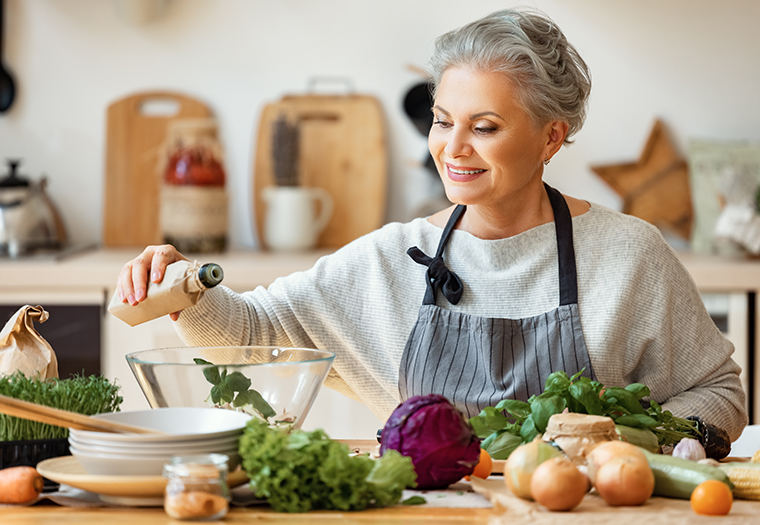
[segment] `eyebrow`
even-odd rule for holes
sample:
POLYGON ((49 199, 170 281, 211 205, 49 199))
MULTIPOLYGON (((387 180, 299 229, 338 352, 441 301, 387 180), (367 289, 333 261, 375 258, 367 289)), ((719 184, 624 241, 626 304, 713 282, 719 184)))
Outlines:
MULTIPOLYGON (((475 120, 487 116, 494 116, 502 120, 506 120, 502 116, 497 113, 490 111, 484 111, 470 115, 470 120, 475 120)), ((450 113, 440 106, 435 105, 430 109, 435 109, 442 112, 448 116, 450 116, 450 113)))

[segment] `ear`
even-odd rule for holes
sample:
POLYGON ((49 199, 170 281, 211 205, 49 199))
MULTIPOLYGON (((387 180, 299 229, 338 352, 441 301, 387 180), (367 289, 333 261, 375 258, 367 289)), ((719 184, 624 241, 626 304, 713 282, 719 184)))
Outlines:
POLYGON ((552 121, 547 125, 548 129, 547 140, 545 147, 545 158, 551 159, 561 147, 564 143, 565 138, 567 135, 569 127, 568 123, 563 121, 552 121))

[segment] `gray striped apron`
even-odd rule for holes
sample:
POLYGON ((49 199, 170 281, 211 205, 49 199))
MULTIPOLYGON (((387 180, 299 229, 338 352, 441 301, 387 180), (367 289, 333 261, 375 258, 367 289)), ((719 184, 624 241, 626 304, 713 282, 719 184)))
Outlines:
POLYGON ((581 327, 577 302, 577 280, 572 231, 572 219, 564 197, 555 189, 545 185, 554 213, 559 263, 560 300, 559 308, 530 318, 516 319, 479 317, 444 309, 436 305, 436 296, 439 289, 452 304, 459 302, 463 289, 462 281, 444 265, 442 255, 454 228, 467 207, 460 205, 455 208, 443 232, 435 257, 429 257, 413 246, 407 253, 417 262, 426 266, 426 292, 417 321, 404 348, 399 371, 399 390, 402 401, 412 396, 434 393, 445 396, 469 417, 476 415, 486 406, 493 406, 503 399, 516 399, 524 401, 543 392, 546 379, 552 372, 564 370, 570 377, 585 368, 583 375, 595 379, 581 327))

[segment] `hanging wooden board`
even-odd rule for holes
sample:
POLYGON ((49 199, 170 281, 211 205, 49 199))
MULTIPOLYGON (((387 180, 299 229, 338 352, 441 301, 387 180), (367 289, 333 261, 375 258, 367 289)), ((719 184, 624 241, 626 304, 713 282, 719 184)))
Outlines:
POLYGON ((181 94, 162 91, 135 94, 115 101, 107 109, 107 142, 105 176, 104 222, 103 244, 109 247, 141 247, 162 242, 160 227, 160 190, 161 178, 156 169, 169 124, 177 119, 211 117, 211 111, 203 102, 181 94))
POLYGON ((361 95, 305 95, 283 97, 280 101, 266 105, 263 110, 259 126, 254 167, 253 195, 256 227, 261 245, 266 248, 263 233, 266 205, 262 197, 262 189, 274 184, 272 153, 273 122, 282 115, 298 122, 300 131, 299 170, 300 185, 323 188, 331 194, 334 204, 334 211, 327 226, 318 239, 317 248, 337 248, 383 225, 386 204, 387 158, 383 115, 379 101, 373 97, 361 95))

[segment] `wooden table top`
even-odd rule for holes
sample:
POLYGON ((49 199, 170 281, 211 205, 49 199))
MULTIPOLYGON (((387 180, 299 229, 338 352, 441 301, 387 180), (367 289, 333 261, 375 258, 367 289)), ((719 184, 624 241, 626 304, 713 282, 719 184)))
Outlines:
MULTIPOLYGON (((460 523, 478 524, 487 522, 492 510, 487 508, 437 508, 394 507, 353 512, 316 511, 302 514, 278 513, 266 508, 232 508, 222 522, 226 524, 249 523, 254 519, 258 523, 271 523, 279 525, 296 525, 330 523, 372 525, 421 522, 437 524, 460 523)), ((167 516, 162 508, 74 508, 46 504, 30 507, 0 508, 0 522, 4 525, 53 525, 120 525, 124 524, 157 525, 181 523, 167 516)))

